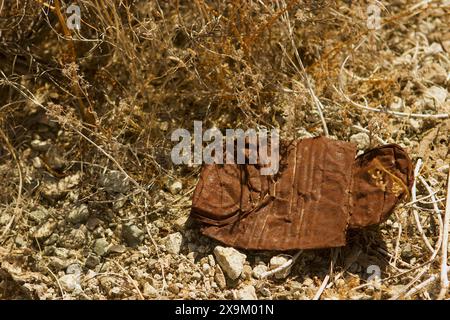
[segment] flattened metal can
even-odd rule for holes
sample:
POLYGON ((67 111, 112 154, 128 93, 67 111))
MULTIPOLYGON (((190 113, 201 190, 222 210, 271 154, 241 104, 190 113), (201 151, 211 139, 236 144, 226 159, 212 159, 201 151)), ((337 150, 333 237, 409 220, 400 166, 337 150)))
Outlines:
POLYGON ((268 250, 281 250, 327 248, 344 246, 346 242, 346 232, 348 228, 358 228, 382 222, 388 217, 400 199, 409 193, 413 177, 411 161, 405 151, 397 145, 387 145, 373 149, 356 158, 356 146, 351 143, 320 137, 296 141, 287 145, 281 155, 280 170, 276 176, 262 176, 257 165, 244 164, 207 165, 202 168, 199 181, 193 196, 191 216, 203 224, 202 233, 231 246, 247 249, 268 250))

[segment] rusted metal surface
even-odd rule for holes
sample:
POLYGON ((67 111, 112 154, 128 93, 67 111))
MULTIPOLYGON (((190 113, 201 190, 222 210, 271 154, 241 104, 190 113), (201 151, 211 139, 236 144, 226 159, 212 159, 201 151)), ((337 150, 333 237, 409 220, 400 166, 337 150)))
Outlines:
POLYGON ((399 146, 394 144, 390 144, 373 149, 360 156, 355 160, 353 172, 354 172, 353 180, 351 214, 349 228, 360 228, 380 223, 386 220, 400 200, 409 194, 412 186, 414 177, 412 163, 406 152, 399 146))
POLYGON ((386 219, 400 199, 406 195, 412 184, 412 164, 405 151, 396 145, 389 145, 373 149, 355 159, 356 147, 351 143, 321 137, 309 139, 304 139, 290 144, 281 155, 279 174, 272 176, 262 176, 257 165, 239 165, 235 164, 217 165, 207 165, 203 167, 198 184, 194 193, 191 214, 193 218, 203 223, 202 232, 206 235, 231 246, 247 249, 276 250, 305 249, 337 247, 345 245, 347 228, 357 228, 379 223, 386 219))

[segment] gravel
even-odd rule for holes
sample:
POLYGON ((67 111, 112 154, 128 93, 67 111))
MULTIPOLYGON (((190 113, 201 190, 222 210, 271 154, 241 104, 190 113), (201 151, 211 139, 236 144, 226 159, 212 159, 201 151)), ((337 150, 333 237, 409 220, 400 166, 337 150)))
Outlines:
POLYGON ((425 91, 425 96, 427 96, 435 100, 435 103, 440 105, 444 105, 445 102, 448 94, 447 90, 441 87, 437 86, 432 86, 425 91))
POLYGON ((38 224, 40 224, 46 220, 49 216, 49 213, 47 209, 43 208, 35 210, 34 210, 29 213, 28 216, 29 219, 38 224))
POLYGON ((251 285, 247 285, 240 289, 236 292, 236 299, 239 300, 258 300, 255 288, 251 285))
POLYGON ((86 259, 85 264, 86 268, 93 269, 100 263, 100 258, 98 256, 90 254, 86 259))

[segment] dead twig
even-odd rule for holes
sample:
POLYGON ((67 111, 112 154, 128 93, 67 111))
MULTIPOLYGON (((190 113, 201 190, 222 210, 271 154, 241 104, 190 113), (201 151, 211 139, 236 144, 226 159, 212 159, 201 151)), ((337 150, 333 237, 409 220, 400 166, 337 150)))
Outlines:
POLYGON ((338 249, 334 248, 336 249, 331 249, 332 254, 332 258, 330 262, 330 267, 329 272, 325 277, 321 285, 316 293, 313 298, 313 300, 319 300, 323 292, 327 286, 330 278, 332 277, 334 270, 334 266, 335 264, 337 259, 338 249))
POLYGON ((136 282, 129 274, 118 262, 114 260, 113 262, 118 266, 125 275, 127 278, 131 283, 136 290, 141 300, 145 300, 145 299, 142 294, 136 282))
POLYGON ((444 299, 446 295, 450 285, 448 277, 448 248, 449 236, 450 214, 450 173, 449 171, 447 182, 447 189, 445 214, 444 219, 443 234, 443 238, 441 250, 441 271, 440 275, 441 281, 441 290, 439 294, 438 299, 444 299))
MULTIPOLYGON (((428 250, 433 253, 435 251, 434 250, 423 230, 418 212, 415 208, 412 208, 412 210, 417 227, 418 230, 428 250)), ((416 193, 417 195, 416 187, 419 174, 422 164, 422 159, 418 158, 414 172, 414 180, 412 188, 412 200, 414 203, 417 199, 416 193)))

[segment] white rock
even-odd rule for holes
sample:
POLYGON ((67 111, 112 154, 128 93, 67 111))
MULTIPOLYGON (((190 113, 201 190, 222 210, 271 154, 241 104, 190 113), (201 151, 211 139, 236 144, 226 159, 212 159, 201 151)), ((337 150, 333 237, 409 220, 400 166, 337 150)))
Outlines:
POLYGON ((192 275, 192 279, 197 280, 197 281, 202 279, 202 275, 198 272, 194 272, 192 275))
POLYGON ((178 218, 174 221, 174 226, 176 230, 182 230, 184 229, 189 217, 190 216, 186 215, 178 218))
MULTIPOLYGON (((288 262, 289 260, 287 257, 283 256, 275 256, 271 258, 270 263, 270 269, 272 270, 277 268, 288 262)), ((291 266, 280 271, 275 273, 275 278, 279 279, 283 279, 287 277, 290 273, 291 269, 291 266)))
POLYGON ((211 268, 209 264, 205 263, 204 264, 203 262, 202 267, 203 272, 207 273, 209 272, 211 268))
POLYGON ((116 286, 117 287, 113 287, 110 291, 109 293, 110 295, 118 297, 119 296, 122 294, 122 290, 121 288, 116 286))
POLYGON ((60 277, 58 281, 61 286, 65 291, 70 292, 77 291, 81 290, 79 274, 67 274, 61 277, 60 277))
POLYGON ((158 296, 158 291, 152 285, 147 282, 146 282, 143 287, 143 292, 142 292, 144 296, 150 298, 154 298, 158 296))
POLYGON ((415 119, 411 118, 409 119, 409 123, 414 131, 417 132, 419 132, 421 128, 422 124, 422 121, 420 120, 415 119))
POLYGON ((183 237, 181 233, 180 232, 176 232, 167 236, 165 239, 165 247, 168 252, 174 254, 179 254, 181 247, 183 239, 183 237))
POLYGON ((217 246, 214 250, 214 254, 220 266, 230 279, 234 280, 239 277, 243 270, 244 263, 246 260, 246 256, 235 249, 230 247, 226 248, 221 246, 217 246))
POLYGON ((172 185, 171 185, 169 189, 172 194, 178 194, 182 189, 182 183, 179 181, 174 182, 172 185))
POLYGON ((218 265, 215 266, 215 271, 214 278, 215 282, 218 286, 220 289, 224 289, 226 286, 226 280, 221 267, 218 265))
POLYGON ((215 260, 213 255, 209 254, 208 257, 208 262, 210 266, 214 267, 216 265, 215 260))
POLYGON ((248 285, 244 287, 236 292, 236 299, 239 300, 258 300, 255 289, 252 285, 248 285))
POLYGON ((261 279, 263 274, 266 272, 267 272, 267 266, 261 264, 254 267, 252 273, 253 277, 255 277, 257 279, 261 279))
POLYGON ((370 139, 368 135, 365 133, 363 132, 352 135, 350 138, 350 141, 356 144, 359 150, 363 150, 368 148, 370 145, 370 139))
POLYGON ((51 144, 47 141, 36 140, 38 139, 31 141, 30 145, 32 149, 36 150, 37 151, 46 151, 49 149, 50 145, 51 144))
POLYGON ((69 274, 80 275, 82 272, 82 266, 77 263, 73 263, 67 266, 66 273, 69 274))
POLYGON ((441 87, 436 86, 432 86, 425 91, 425 96, 429 97, 433 99, 434 99, 437 104, 444 104, 448 94, 447 90, 441 87))
POLYGON ((394 97, 392 103, 390 105, 390 109, 393 111, 402 111, 403 109, 403 100, 399 97, 394 97))

